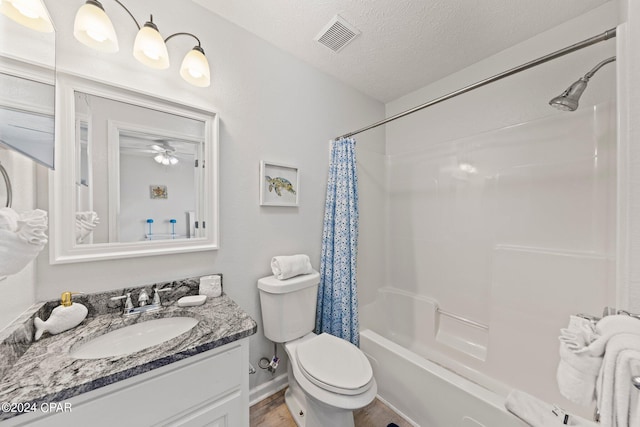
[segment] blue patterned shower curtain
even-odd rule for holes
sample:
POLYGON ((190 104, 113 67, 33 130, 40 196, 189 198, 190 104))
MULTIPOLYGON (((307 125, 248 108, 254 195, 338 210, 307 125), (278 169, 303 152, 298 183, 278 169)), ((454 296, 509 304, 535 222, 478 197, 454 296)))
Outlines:
POLYGON ((316 319, 316 333, 326 332, 359 345, 359 331, 356 280, 356 266, 358 231, 358 199, 357 176, 355 153, 355 140, 351 138, 344 138, 333 142, 331 152, 325 209, 319 285, 316 319))

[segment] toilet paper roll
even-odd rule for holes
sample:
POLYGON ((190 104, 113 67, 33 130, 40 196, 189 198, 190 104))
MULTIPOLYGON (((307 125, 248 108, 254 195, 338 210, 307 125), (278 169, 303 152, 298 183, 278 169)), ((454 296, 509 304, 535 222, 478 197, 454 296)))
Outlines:
POLYGON ((222 294, 222 290, 221 279, 220 275, 212 275, 208 276, 204 276, 200 278, 199 291, 199 295, 205 295, 209 297, 218 297, 222 294))

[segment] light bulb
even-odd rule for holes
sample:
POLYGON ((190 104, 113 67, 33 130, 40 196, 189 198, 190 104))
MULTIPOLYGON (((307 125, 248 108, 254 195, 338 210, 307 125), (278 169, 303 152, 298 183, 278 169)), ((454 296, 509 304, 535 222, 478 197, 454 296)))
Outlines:
POLYGON ((39 17, 39 15, 37 11, 32 8, 29 4, 25 4, 16 2, 14 6, 18 11, 19 12, 26 17, 31 19, 35 19, 39 17))
POLYGON ((165 69, 169 67, 169 59, 166 45, 156 26, 153 22, 148 21, 139 31, 135 39, 133 50, 134 57, 140 62, 152 68, 161 69, 165 69))
POLYGON ((164 156, 162 160, 162 164, 165 165, 169 165, 170 163, 170 161, 168 157, 166 156, 164 156))
POLYGON ((158 163, 162 163, 164 156, 163 154, 157 154, 154 158, 154 160, 158 163))
POLYGON ((87 46, 100 51, 113 53, 119 50, 117 37, 112 23, 99 2, 95 0, 89 0, 77 11, 74 23, 74 37, 79 41, 87 46))
POLYGON ((97 31, 93 29, 86 29, 86 34, 92 39, 100 43, 104 42, 107 38, 107 36, 103 33, 99 31, 97 31))
POLYGON ((143 50, 143 54, 149 58, 155 61, 156 61, 160 58, 160 54, 157 52, 147 48, 143 50))
POLYGON ((203 75, 203 74, 200 70, 193 68, 189 68, 188 71, 191 76, 197 79, 201 78, 203 75))
POLYGON ((4 0, 0 2, 0 12, 19 24, 31 29, 41 32, 53 32, 53 26, 50 20, 46 9, 41 0, 4 0))
POLYGON ((179 162, 178 158, 174 156, 170 156, 169 161, 171 165, 175 165, 179 162))
POLYGON ((196 46, 186 54, 181 65, 180 75, 181 75, 183 79, 193 85, 200 87, 208 87, 210 84, 210 69, 208 61, 201 46, 196 46))

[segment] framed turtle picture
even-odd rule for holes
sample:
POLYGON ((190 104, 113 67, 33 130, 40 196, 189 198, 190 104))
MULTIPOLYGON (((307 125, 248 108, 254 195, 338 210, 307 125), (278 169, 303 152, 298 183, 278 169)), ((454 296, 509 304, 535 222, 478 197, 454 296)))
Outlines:
POLYGON ((260 206, 281 206, 294 207, 298 206, 299 194, 299 172, 297 167, 270 162, 261 161, 260 166, 260 206))

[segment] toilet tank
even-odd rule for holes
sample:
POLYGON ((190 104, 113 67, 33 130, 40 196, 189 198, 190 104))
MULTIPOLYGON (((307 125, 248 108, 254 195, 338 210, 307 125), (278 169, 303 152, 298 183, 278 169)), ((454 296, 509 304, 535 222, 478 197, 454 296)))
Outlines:
POLYGON ((272 276, 259 279, 258 284, 261 304, 264 333, 269 340, 280 343, 291 341, 313 331, 315 323, 317 292, 320 276, 317 271, 285 280, 279 280, 272 276))

